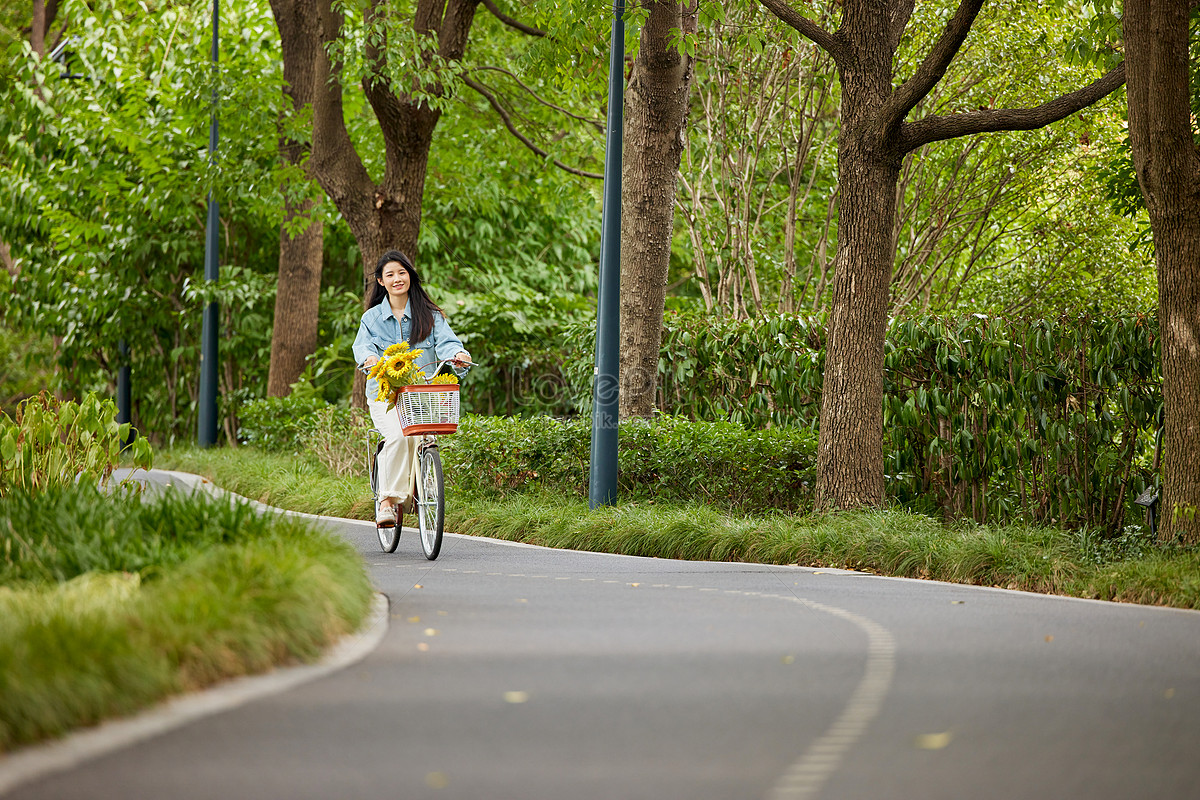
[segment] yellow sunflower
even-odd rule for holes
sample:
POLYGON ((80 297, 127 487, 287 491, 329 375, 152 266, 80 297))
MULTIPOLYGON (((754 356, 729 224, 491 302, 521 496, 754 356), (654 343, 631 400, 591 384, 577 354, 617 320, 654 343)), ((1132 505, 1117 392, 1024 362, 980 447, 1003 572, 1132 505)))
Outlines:
POLYGON ((383 354, 385 358, 409 350, 410 346, 407 342, 403 341, 392 345, 385 349, 384 354, 383 354))

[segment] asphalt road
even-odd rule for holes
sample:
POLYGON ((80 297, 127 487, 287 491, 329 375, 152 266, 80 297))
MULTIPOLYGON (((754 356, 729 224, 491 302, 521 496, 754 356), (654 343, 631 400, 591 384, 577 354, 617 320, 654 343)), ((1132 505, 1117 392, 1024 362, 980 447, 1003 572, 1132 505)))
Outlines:
POLYGON ((800 798, 1200 798, 1200 613, 1103 603, 827 570, 658 560, 542 549, 449 535, 438 562, 425 561, 412 531, 404 533, 397 554, 380 553, 371 525, 328 522, 362 551, 376 585, 390 599, 390 628, 369 657, 335 674, 209 717, 16 789, 11 798, 453 798, 530 800, 800 798))

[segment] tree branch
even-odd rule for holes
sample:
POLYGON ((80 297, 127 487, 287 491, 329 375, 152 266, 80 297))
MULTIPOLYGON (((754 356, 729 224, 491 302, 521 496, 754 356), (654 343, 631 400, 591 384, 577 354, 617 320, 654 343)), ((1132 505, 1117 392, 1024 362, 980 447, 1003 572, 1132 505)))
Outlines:
POLYGON ((465 52, 477 5, 477 0, 449 0, 438 33, 438 52, 441 57, 449 61, 460 61, 465 52))
POLYGON ((493 0, 482 0, 482 4, 499 20, 506 25, 528 35, 540 37, 547 36, 547 33, 531 26, 524 24, 500 11, 493 0))
POLYGON ((531 96, 538 103, 573 119, 587 124, 602 132, 604 128, 604 121, 575 114, 566 109, 552 103, 538 95, 534 90, 519 79, 519 77, 507 70, 492 66, 484 66, 475 68, 474 72, 494 71, 509 77, 531 96))
POLYGON ((898 48, 905 30, 915 7, 915 0, 901 0, 893 9, 889 35, 890 52, 895 52, 898 48))
POLYGON ((605 175, 598 173, 592 173, 571 167, 556 159, 551 158, 548 152, 540 148, 516 128, 509 113, 499 102, 498 98, 480 83, 465 75, 463 81, 487 100, 492 107, 500 116, 505 126, 512 135, 533 152, 543 158, 550 158, 553 164, 566 172, 583 177, 597 179, 603 179, 605 175))
POLYGON ((813 42, 828 53, 840 64, 844 56, 844 49, 839 38, 808 18, 793 9, 783 0, 760 0, 761 5, 782 21, 813 42))
POLYGON ((896 90, 881 111, 882 129, 889 130, 901 123, 911 110, 939 83, 972 27, 984 0, 962 0, 955 14, 947 23, 939 39, 915 73, 896 90))
MULTIPOLYGON (((387 42, 384 33, 378 40, 368 35, 364 50, 367 71, 361 82, 364 93, 380 125, 380 129, 383 134, 385 147, 390 155, 403 146, 402 141, 408 130, 408 119, 402 107, 402 101, 391 89, 384 75, 387 67, 387 42)), ((382 20, 385 12, 381 10, 382 0, 370 0, 364 15, 364 20, 369 30, 382 20)))
POLYGON ((1034 130, 1063 119, 1100 100, 1125 83, 1125 63, 1123 62, 1106 75, 1083 88, 1031 109, 1004 109, 969 112, 944 116, 931 115, 915 122, 902 125, 900 140, 900 153, 908 153, 930 142, 985 132, 1034 130))
MULTIPOLYGON (((311 173, 345 218, 350 219, 357 213, 366 213, 374 185, 350 139, 344 120, 340 62, 331 62, 328 48, 341 36, 342 16, 327 0, 315 5, 304 0, 271 0, 283 43, 284 59, 307 60, 316 64, 311 84, 306 90, 312 99, 312 144, 308 166, 311 173)), ((305 65, 294 65, 301 71, 305 65)))

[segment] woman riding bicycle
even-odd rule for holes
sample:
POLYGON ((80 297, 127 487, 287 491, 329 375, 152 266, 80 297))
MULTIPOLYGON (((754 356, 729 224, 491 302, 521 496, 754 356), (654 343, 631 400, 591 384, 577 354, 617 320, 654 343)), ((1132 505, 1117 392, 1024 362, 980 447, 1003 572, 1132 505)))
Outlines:
MULTIPOLYGON (((353 345, 354 360, 363 369, 371 368, 382 356, 389 346, 402 342, 408 342, 412 349, 424 351, 414 364, 419 371, 446 359, 464 366, 470 362, 470 355, 447 323, 444 312, 430 299, 412 262, 404 253, 393 250, 383 254, 377 263, 374 273, 376 284, 353 345)), ((410 505, 414 486, 418 437, 405 437, 395 410, 389 413, 387 398, 378 398, 379 383, 373 378, 367 381, 366 397, 374 425, 383 434, 385 443, 377 458, 379 503, 376 518, 377 526, 386 527, 399 525, 404 507, 410 505)))

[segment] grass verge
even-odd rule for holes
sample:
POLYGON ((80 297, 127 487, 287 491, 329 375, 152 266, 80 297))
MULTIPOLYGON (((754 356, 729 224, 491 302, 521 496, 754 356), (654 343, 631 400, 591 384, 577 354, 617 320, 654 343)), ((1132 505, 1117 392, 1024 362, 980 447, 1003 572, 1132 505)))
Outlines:
POLYGON ((0 752, 142 708, 170 695, 284 663, 312 660, 339 636, 359 628, 369 609, 372 591, 358 554, 346 543, 299 520, 256 514, 244 504, 171 494, 153 502, 134 496, 112 497, 81 485, 32 495, 10 494, 0 500, 0 713, 0 752))
MULTIPOLYGON (((556 547, 654 557, 839 567, 895 576, 930 579, 1089 598, 1200 609, 1200 549, 1160 548, 1138 532, 1118 540, 1099 539, 1092 534, 1032 526, 947 526, 928 517, 898 510, 829 514, 727 515, 707 506, 640 504, 589 510, 585 501, 555 493, 526 493, 498 499, 468 495, 450 488, 446 527, 457 532, 556 547)), ((157 461, 207 476, 217 484, 285 508, 368 519, 371 501, 363 478, 336 478, 311 463, 243 448, 235 451, 178 451, 161 455, 157 461)))

